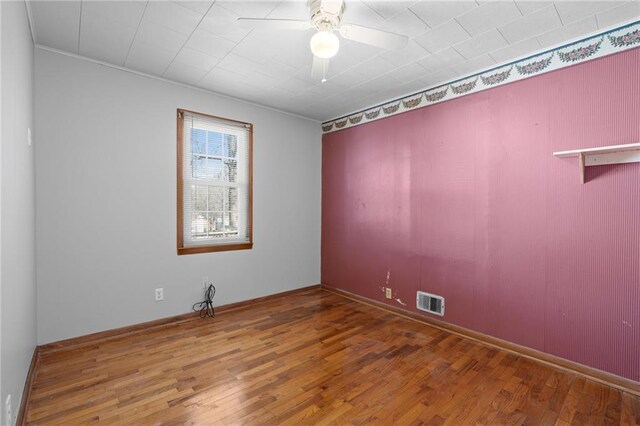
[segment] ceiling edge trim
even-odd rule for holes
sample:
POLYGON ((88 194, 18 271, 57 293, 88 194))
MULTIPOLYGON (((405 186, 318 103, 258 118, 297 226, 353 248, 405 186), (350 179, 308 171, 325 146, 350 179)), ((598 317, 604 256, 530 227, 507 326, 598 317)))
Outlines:
POLYGON ((282 110, 269 106, 253 102, 217 92, 188 84, 149 74, 95 59, 57 49, 36 43, 35 47, 39 49, 66 56, 100 65, 140 76, 146 77, 163 82, 191 89, 220 97, 244 104, 276 112, 315 123, 321 123, 321 121, 308 117, 282 110))
POLYGON ((526 57, 498 65, 467 76, 429 87, 418 92, 389 101, 346 115, 322 123, 323 134, 345 129, 449 100, 532 77, 627 50, 640 47, 640 19, 636 21, 588 36, 575 41, 542 51, 526 57))

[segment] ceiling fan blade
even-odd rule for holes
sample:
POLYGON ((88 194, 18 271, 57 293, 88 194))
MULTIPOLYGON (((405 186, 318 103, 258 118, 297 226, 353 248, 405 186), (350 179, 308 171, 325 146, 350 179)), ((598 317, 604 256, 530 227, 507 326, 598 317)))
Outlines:
POLYGON ((323 82, 326 81, 327 73, 328 75, 329 59, 327 58, 320 58, 314 55, 313 54, 312 75, 312 79, 323 82))
POLYGON ((243 27, 248 28, 273 29, 296 30, 306 30, 311 28, 310 22, 301 20, 279 19, 257 18, 237 18, 237 22, 243 27))
POLYGON ((406 36, 352 24, 344 24, 339 27, 339 32, 343 38, 366 44, 387 49, 391 49, 398 50, 404 48, 408 42, 408 37, 406 36))

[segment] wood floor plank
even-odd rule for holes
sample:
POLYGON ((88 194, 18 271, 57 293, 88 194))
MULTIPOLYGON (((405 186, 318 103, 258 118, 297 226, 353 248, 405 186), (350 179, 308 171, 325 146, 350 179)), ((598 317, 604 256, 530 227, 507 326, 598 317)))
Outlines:
POLYGON ((142 333, 132 333, 52 351, 41 353, 25 418, 28 424, 190 425, 230 424, 270 425, 419 424, 427 425, 572 424, 638 425, 640 421, 640 398, 464 338, 315 288, 224 312, 213 319, 187 319, 142 333))

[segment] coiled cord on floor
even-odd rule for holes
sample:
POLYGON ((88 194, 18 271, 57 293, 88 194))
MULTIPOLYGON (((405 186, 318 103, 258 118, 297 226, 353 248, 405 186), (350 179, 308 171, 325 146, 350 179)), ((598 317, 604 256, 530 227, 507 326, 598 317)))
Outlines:
POLYGON ((211 317, 211 318, 215 317, 215 311, 213 305, 213 298, 215 295, 216 290, 214 285, 210 284, 205 292, 205 300, 201 302, 195 303, 192 308, 194 312, 200 311, 199 318, 211 317))

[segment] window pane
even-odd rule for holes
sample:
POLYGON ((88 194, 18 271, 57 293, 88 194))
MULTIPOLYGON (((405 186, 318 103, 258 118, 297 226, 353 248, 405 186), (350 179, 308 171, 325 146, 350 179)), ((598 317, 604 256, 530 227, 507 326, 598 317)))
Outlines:
POLYGON ((209 224, 207 220, 207 216, 206 213, 198 212, 193 212, 191 215, 191 233, 194 238, 200 238, 207 237, 208 235, 209 224))
POLYGON ((236 214, 237 216, 238 210, 238 203, 237 188, 228 188, 227 200, 226 205, 226 210, 236 214))
POLYGON ((208 142, 207 149, 207 154, 210 155, 221 156, 223 151, 222 146, 222 134, 217 132, 207 131, 208 142))
POLYGON ((211 213, 208 213, 207 216, 207 236, 210 237, 213 233, 214 232, 213 228, 213 224, 215 220, 215 219, 211 213))
POLYGON ((220 211, 224 210, 223 204, 224 202, 224 196, 225 188, 213 186, 209 186, 209 211, 220 211))
POLYGON ((207 200, 207 186, 195 185, 192 188, 192 203, 194 211, 208 211, 207 200))
POLYGON ((210 234, 213 236, 224 236, 222 235, 223 229, 223 214, 221 213, 210 213, 211 223, 211 227, 210 234))
POLYGON ((224 143, 224 156, 235 158, 237 157, 237 136, 235 135, 231 135, 225 134, 227 135, 224 135, 225 140, 224 143))
POLYGON ((226 170, 225 171, 225 180, 229 182, 237 182, 237 160, 226 160, 224 161, 226 170))
POLYGON ((191 174, 193 178, 201 178, 205 176, 205 159, 202 154, 193 154, 191 163, 192 169, 191 174))
POLYGON ((205 154, 206 138, 206 134, 205 130, 195 128, 191 128, 191 149, 192 153, 198 153, 205 154))
POLYGON ((220 181, 224 180, 225 168, 224 163, 223 165, 223 160, 219 159, 210 159, 212 158, 206 160, 206 171, 205 176, 207 179, 220 180, 220 181))
POLYGON ((224 214, 225 232, 227 232, 227 236, 229 236, 228 232, 237 233, 238 230, 237 225, 238 221, 237 218, 237 214, 228 212, 227 212, 225 213, 224 214))

